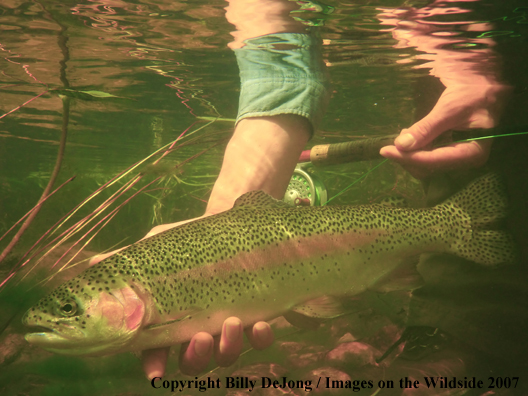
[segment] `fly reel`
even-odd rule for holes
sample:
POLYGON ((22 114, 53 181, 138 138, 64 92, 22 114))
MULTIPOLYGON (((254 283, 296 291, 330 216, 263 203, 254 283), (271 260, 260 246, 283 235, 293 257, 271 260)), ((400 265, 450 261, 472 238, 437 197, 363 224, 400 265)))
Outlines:
POLYGON ((313 173, 309 172, 309 165, 305 164, 300 164, 296 166, 285 194, 283 201, 293 206, 323 206, 327 201, 327 191, 324 185, 313 173))

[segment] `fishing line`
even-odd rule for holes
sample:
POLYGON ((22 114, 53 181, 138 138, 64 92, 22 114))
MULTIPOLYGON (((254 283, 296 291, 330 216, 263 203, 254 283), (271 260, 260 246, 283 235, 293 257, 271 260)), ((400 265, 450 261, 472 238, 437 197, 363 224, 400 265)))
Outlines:
POLYGON ((327 201, 323 206, 328 204, 329 202, 338 197, 344 193, 354 185, 359 182, 365 178, 372 172, 384 164, 389 160, 385 159, 377 165, 364 174, 359 178, 357 179, 348 186, 346 187, 340 192, 335 195, 331 198, 327 200, 327 201))
POLYGON ((528 130, 527 132, 522 132, 503 134, 497 135, 493 135, 481 137, 471 138, 455 141, 451 143, 445 144, 446 145, 450 145, 448 144, 467 142, 481 140, 492 138, 502 137, 515 136, 524 135, 528 134, 528 130))
MULTIPOLYGON (((523 132, 507 133, 504 134, 492 135, 476 137, 449 142, 444 143, 437 146, 437 147, 443 147, 458 143, 463 143, 468 142, 488 139, 493 138, 514 136, 527 135, 528 131, 523 132)), ((353 186, 362 180, 379 167, 386 163, 389 159, 386 159, 371 169, 359 178, 346 187, 324 203, 320 206, 326 206, 329 202, 343 194, 353 186)))

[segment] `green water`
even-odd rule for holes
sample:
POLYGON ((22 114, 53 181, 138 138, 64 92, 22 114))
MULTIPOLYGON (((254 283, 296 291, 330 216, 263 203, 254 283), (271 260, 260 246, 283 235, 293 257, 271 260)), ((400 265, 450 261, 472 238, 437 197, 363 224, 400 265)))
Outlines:
MULTIPOLYGON (((137 241, 156 225, 201 216, 221 164, 224 147, 232 131, 238 103, 239 79, 235 56, 228 47, 234 27, 226 21, 223 1, 181 1, 19 1, 0 2, 0 117, 0 157, 0 236, 36 204, 55 167, 61 136, 66 140, 64 156, 54 189, 73 176, 77 177, 48 200, 1 269, 2 279, 42 234, 110 179, 188 131, 180 147, 165 157, 158 168, 149 171, 113 208, 159 176, 163 177, 130 200, 94 238, 86 250, 97 252, 137 241), (71 93, 67 134, 61 133, 64 115, 62 100, 53 90, 105 92, 115 97, 97 98, 71 93)), ((302 18, 325 20, 318 29, 323 41, 323 56, 333 88, 331 102, 320 128, 310 145, 394 134, 427 114, 441 93, 441 85, 427 66, 427 54, 396 40, 391 23, 382 23, 381 10, 427 10, 428 1, 378 0, 353 2, 327 1, 336 10, 331 14, 302 14, 302 18)), ((400 378, 418 369, 397 364, 391 373, 391 359, 382 365, 334 362, 322 358, 347 332, 384 353, 404 328, 409 295, 404 293, 386 297, 370 296, 353 308, 351 316, 338 323, 326 324, 318 333, 298 332, 290 326, 276 331, 284 338, 267 352, 247 352, 234 367, 216 370, 208 376, 248 375, 269 370, 302 380, 315 370, 339 370, 354 379, 400 378), (287 342, 296 343, 296 353, 314 361, 296 367, 287 342), (279 365, 253 369, 248 365, 257 363, 279 365)), ((433 293, 427 288, 416 306, 418 325, 445 323, 459 338, 491 356, 499 349, 507 351, 499 357, 520 368, 525 344, 513 354, 517 340, 511 326, 526 327, 522 279, 512 269, 501 282, 493 283, 494 276, 471 267, 461 275, 455 261, 452 273, 428 274, 433 293), (475 284, 459 286, 476 294, 461 294, 456 285, 443 288, 446 281, 461 277, 475 277, 475 284), (479 313, 495 310, 503 312, 492 330, 479 313), (457 309, 458 297, 473 308, 450 316, 457 309), (490 287, 489 299, 480 299, 490 287)), ((139 395, 168 393, 167 389, 153 389, 143 377, 139 358, 130 354, 99 358, 70 358, 55 356, 24 345, 18 336, 25 331, 15 318, 0 340, 3 344, 0 365, 0 394, 13 395, 139 395)), ((528 12, 522 1, 437 2, 438 8, 465 8, 469 12, 448 12, 437 19, 446 32, 455 32, 461 41, 450 50, 491 49, 502 71, 501 81, 513 87, 513 96, 505 108, 500 126, 526 125, 528 12), (450 23, 458 21, 490 22, 489 30, 468 31, 450 23)), ((331 203, 336 204, 362 204, 399 193, 418 206, 425 204, 422 186, 399 166, 388 161, 331 203)), ((378 164, 379 160, 318 169, 331 198, 378 164)), ((127 181, 146 168, 140 167, 85 205, 61 230, 84 218, 127 181)), ((2 317, 24 309, 37 294, 13 291, 0 296, 8 306, 2 317)), ((523 224, 522 198, 527 185, 514 184, 512 193, 519 215, 513 227, 523 224)), ((483 363, 483 373, 513 377, 522 374, 483 363)), ((513 176, 526 164, 522 149, 507 170, 513 176)), ((177 371, 177 351, 172 351, 167 378, 182 378, 177 371)), ((35 276, 27 278, 31 284, 43 278, 60 253, 35 276)), ((6 247, 14 232, 0 242, 0 251, 6 247)), ((65 247, 76 241, 84 231, 65 242, 65 247)), ((375 387, 359 394, 375 394, 375 387)), ((435 362, 422 362, 420 369, 435 362)), ((446 49, 440 42, 435 50, 446 49)))

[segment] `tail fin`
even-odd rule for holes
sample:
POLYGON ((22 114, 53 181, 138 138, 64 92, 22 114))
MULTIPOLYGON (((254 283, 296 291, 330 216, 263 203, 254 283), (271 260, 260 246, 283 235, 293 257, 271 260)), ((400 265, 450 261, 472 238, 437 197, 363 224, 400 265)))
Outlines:
POLYGON ((516 257, 516 248, 512 237, 506 231, 494 230, 493 226, 506 216, 508 203, 503 184, 498 174, 488 174, 477 179, 464 189, 450 198, 441 205, 453 209, 457 208, 467 214, 470 218, 471 236, 468 240, 459 242, 456 246, 452 246, 454 253, 459 256, 484 265, 491 266, 514 261, 516 257))

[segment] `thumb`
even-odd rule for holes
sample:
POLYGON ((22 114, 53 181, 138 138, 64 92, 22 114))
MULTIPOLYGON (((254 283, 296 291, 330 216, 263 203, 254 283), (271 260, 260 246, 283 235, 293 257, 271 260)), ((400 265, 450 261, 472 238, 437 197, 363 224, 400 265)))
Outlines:
POLYGON ((394 143, 397 149, 401 151, 413 151, 424 148, 440 135, 449 130, 457 128, 464 128, 468 126, 468 116, 471 110, 466 107, 458 107, 451 104, 447 103, 445 98, 441 98, 429 114, 417 122, 407 129, 403 129, 394 143))
POLYGON ((429 144, 437 137, 447 130, 447 129, 443 122, 434 117, 434 115, 430 114, 410 127, 402 130, 399 136, 395 139, 394 144, 399 151, 413 151, 424 148, 429 144))

